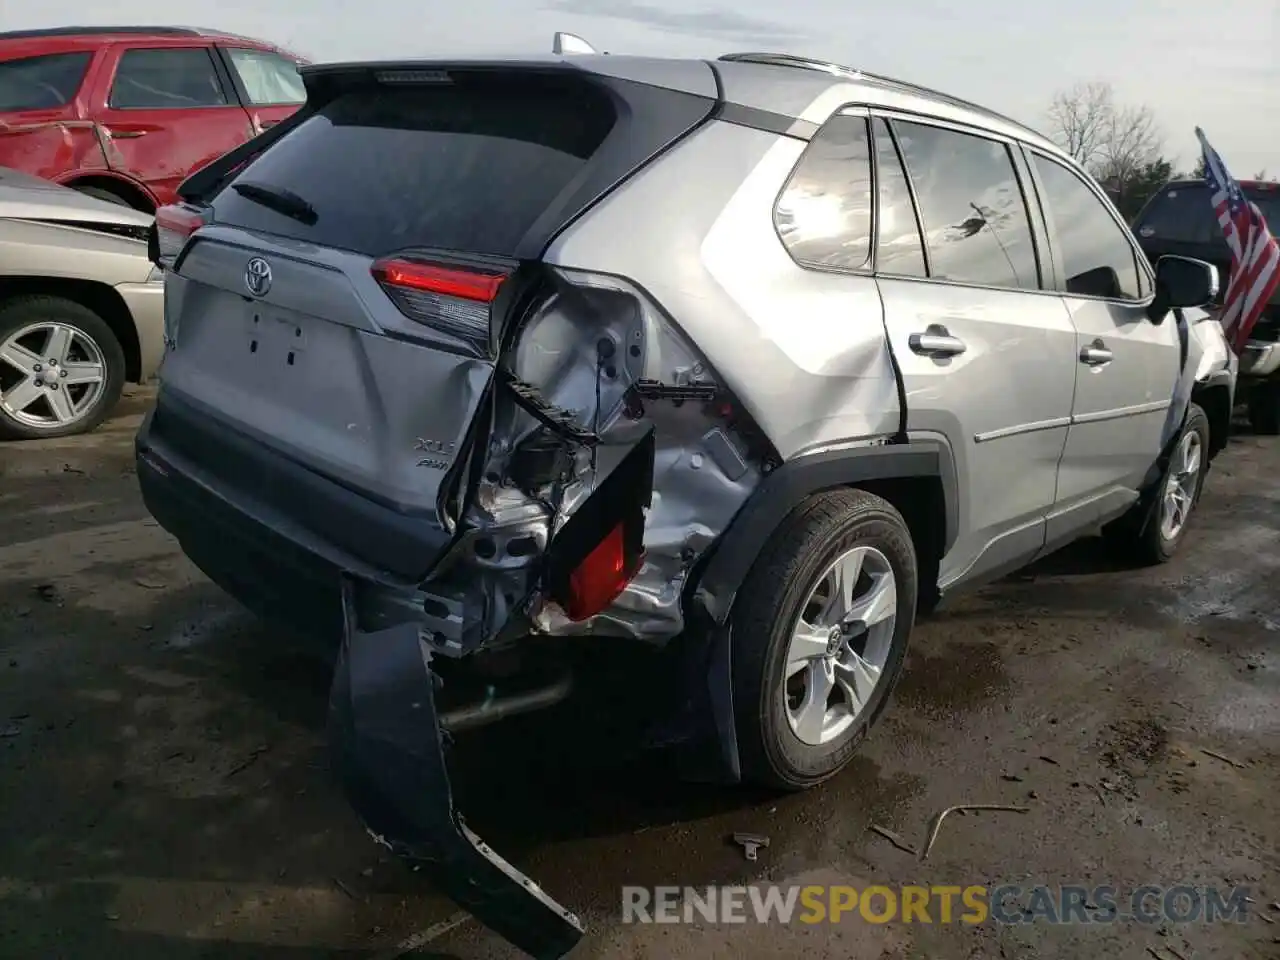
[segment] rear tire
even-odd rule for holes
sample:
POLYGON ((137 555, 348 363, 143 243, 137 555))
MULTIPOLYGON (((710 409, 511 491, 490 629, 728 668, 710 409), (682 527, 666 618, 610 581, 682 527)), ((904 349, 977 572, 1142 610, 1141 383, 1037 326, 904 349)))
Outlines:
POLYGON ((127 200, 116 193, 98 186, 87 185, 85 186, 75 186, 74 189, 87 196, 117 205, 132 208, 132 205, 127 200))
POLYGON ((888 501, 862 490, 840 489, 811 497, 784 520, 744 580, 731 616, 735 720, 744 778, 788 791, 810 787, 838 773, 848 762, 884 708, 902 669, 917 603, 917 559, 908 526, 888 501), (850 591, 839 591, 829 572, 842 570, 850 591), (851 600, 836 611, 833 599, 838 593, 851 600))
POLYGON ((0 305, 0 440, 62 437, 91 431, 105 419, 118 402, 126 377, 126 364, 122 347, 105 321, 82 304, 56 296, 34 295, 15 298, 0 305), (63 331, 70 346, 49 365, 50 334, 56 330, 63 331), (100 381, 93 384, 71 382, 88 375, 87 363, 99 368, 100 381), (26 368, 39 361, 39 372, 26 368), (40 393, 33 400, 32 390, 40 393))
POLYGON ((1258 435, 1271 436, 1280 435, 1280 385, 1268 382, 1257 385, 1251 393, 1248 405, 1249 420, 1254 433, 1258 435))

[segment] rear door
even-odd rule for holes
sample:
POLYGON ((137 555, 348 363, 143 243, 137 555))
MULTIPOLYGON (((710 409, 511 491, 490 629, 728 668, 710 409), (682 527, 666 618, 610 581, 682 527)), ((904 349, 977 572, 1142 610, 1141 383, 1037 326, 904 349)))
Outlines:
POLYGON ((78 170, 101 170, 106 163, 100 142, 91 122, 85 116, 82 86, 95 57, 94 50, 73 50, 39 55, 27 54, 0 61, 0 165, 48 179, 58 180, 78 170))
POLYGON ((1072 421, 1060 472, 1057 515, 1051 523, 1050 536, 1117 515, 1135 499, 1148 470, 1160 455, 1183 362, 1178 323, 1171 315, 1157 326, 1145 314, 1155 289, 1151 269, 1122 220, 1094 183, 1058 160, 1031 149, 1027 152, 1049 231, 1059 290, 1077 331, 1075 389, 1072 421))
POLYGON ((209 45, 140 45, 114 46, 105 101, 94 107, 105 131, 111 167, 145 186, 163 203, 171 201, 177 186, 191 173, 247 140, 252 133, 248 116, 235 95, 228 78, 209 45))
POLYGON ((880 194, 878 274, 890 339, 905 381, 909 431, 946 435, 955 452, 961 501, 960 536, 944 561, 939 580, 945 586, 963 577, 976 577, 1029 560, 1045 543, 1045 518, 1054 503, 1058 465, 1067 433, 1073 392, 1075 333, 1059 298, 1042 290, 1036 240, 1014 148, 1005 140, 932 121, 892 119, 898 152, 880 122, 877 147, 880 194), (911 200, 914 193, 924 238, 923 249, 911 200), (909 179, 903 177, 896 152, 901 153, 909 179))
POLYGON ((248 112, 255 135, 276 124, 290 115, 306 100, 306 93, 296 61, 277 52, 242 46, 220 46, 216 48, 225 64, 239 96, 248 112))

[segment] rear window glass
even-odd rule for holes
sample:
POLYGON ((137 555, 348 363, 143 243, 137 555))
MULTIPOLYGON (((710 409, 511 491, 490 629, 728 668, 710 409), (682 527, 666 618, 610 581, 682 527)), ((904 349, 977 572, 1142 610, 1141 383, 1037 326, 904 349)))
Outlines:
POLYGON ((216 221, 375 256, 417 245, 506 256, 515 252, 521 239, 575 178, 611 129, 616 115, 604 94, 577 79, 527 75, 516 78, 471 78, 449 85, 412 85, 363 88, 341 96, 301 124, 244 169, 233 182, 284 189, 309 203, 316 213, 310 226, 244 198, 229 187, 219 193, 213 206, 216 221))
POLYGON ((1210 243, 1221 239, 1221 231, 1218 226, 1207 187, 1192 185, 1168 188, 1153 201, 1140 220, 1138 227, 1139 236, 1156 238, 1168 241, 1192 243, 1210 243))
POLYGON ((1266 221, 1270 232, 1274 235, 1280 235, 1280 188, 1273 190, 1260 191, 1256 190, 1245 190, 1246 195, 1258 206, 1266 221))
POLYGON ((32 57, 0 62, 0 111, 36 110, 58 108, 70 102, 78 90, 91 57, 90 52, 74 52, 32 57))
MULTIPOLYGON (((1137 224, 1139 237, 1187 243, 1217 243, 1222 241, 1222 232, 1213 209, 1210 192, 1206 186, 1194 184, 1169 188, 1155 199, 1137 224)), ((1259 207, 1272 233, 1280 229, 1280 190, 1273 191, 1250 188, 1244 191, 1246 196, 1259 207)))

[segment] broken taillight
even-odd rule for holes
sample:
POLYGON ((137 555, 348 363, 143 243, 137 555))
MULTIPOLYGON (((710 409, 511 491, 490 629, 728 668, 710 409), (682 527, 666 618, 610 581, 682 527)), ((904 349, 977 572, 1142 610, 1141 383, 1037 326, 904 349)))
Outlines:
POLYGON ((473 342, 486 342, 489 336, 491 308, 503 284, 510 276, 510 271, 498 268, 481 268, 433 262, 402 256, 380 259, 372 266, 372 274, 400 310, 411 319, 473 342))
POLYGON ((641 554, 638 550, 629 551, 625 523, 618 523, 568 576, 568 594, 564 600, 566 615, 573 621, 585 620, 605 610, 623 591, 639 570, 641 554))
POLYGON ((151 237, 149 241, 149 255, 154 265, 166 270, 171 268, 191 235, 207 222, 205 214, 199 210, 182 204, 161 206, 156 212, 151 237))

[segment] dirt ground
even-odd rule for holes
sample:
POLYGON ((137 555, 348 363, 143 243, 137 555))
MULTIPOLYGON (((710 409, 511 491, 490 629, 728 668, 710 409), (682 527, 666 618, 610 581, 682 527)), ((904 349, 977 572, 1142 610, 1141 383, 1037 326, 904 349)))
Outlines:
MULTIPOLYGON (((783 798, 675 783, 614 749, 609 726, 546 716, 460 741, 475 761, 458 790, 472 826, 584 919, 590 931, 573 958, 747 957, 967 958, 1280 958, 1280 442, 1240 435, 1214 465, 1192 533, 1175 563, 1139 572, 1111 567, 1097 542, 1081 543, 1030 572, 952 602, 917 629, 906 675, 886 716, 850 769, 823 789, 783 798), (622 925, 621 885, 740 883, 757 881, 958 884, 1247 885, 1254 890, 1247 922, 1223 924, 963 925, 622 925), (868 829, 881 824, 919 848, 935 811, 959 803, 1025 804, 1029 811, 950 817, 923 863, 868 829), (726 840, 735 829, 767 834, 772 842, 754 864, 726 840)), ((327 774, 323 726, 328 678, 322 661, 280 642, 201 576, 146 514, 136 490, 130 442, 148 395, 136 394, 102 431, 88 438, 0 447, 0 957, 264 960, 339 957, 413 956, 477 960, 518 956, 377 848, 359 827, 327 774)))

